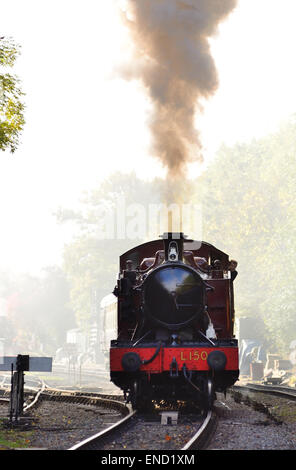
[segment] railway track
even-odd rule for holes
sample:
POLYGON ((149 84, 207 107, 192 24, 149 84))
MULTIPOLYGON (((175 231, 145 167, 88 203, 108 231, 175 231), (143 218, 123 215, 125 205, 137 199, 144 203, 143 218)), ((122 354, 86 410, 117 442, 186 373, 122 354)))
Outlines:
POLYGON ((126 425, 136 415, 136 411, 130 411, 129 414, 122 419, 117 422, 106 429, 78 443, 70 448, 69 450, 97 450, 101 440, 112 435, 116 431, 117 431, 126 425))
MULTIPOLYGON (((81 433, 81 437, 77 434, 73 441, 69 440, 67 446, 63 449, 74 450, 104 450, 110 452, 121 449, 130 450, 154 450, 187 451, 206 448, 218 424, 217 414, 215 409, 203 419, 199 415, 187 410, 184 414, 182 409, 179 413, 178 425, 160 425, 160 409, 149 415, 133 412, 130 407, 125 404, 121 396, 116 397, 106 394, 64 389, 55 389, 43 384, 35 378, 26 391, 26 404, 24 416, 30 416, 29 410, 34 409, 34 405, 44 401, 74 403, 82 406, 82 411, 87 404, 96 414, 95 407, 98 407, 98 416, 103 414, 103 421, 98 425, 93 421, 92 431, 93 435, 89 437, 87 432, 81 433), (103 407, 110 411, 110 419, 108 411, 99 411, 103 407)), ((232 389, 234 399, 241 394, 242 398, 241 402, 252 406, 256 401, 260 402, 260 394, 271 394, 291 400, 296 400, 296 390, 289 387, 248 383, 244 385, 235 385, 232 389)), ((234 420, 234 426, 238 426, 238 408, 232 408, 232 404, 227 401, 228 405, 219 400, 216 401, 220 404, 220 416, 221 414, 221 405, 225 410, 224 417, 228 420, 227 425, 228 428, 234 420)), ((267 404, 267 409, 252 407, 263 412, 269 417, 270 401, 262 397, 262 401, 267 404)), ((7 401, 8 390, 6 386, 6 395, 1 397, 7 401)), ((257 423, 263 422, 265 418, 259 418, 257 423)))
POLYGON ((294 420, 293 416, 294 416, 296 408, 296 389, 285 386, 266 385, 260 384, 248 383, 244 385, 236 385, 231 388, 231 394, 234 400, 239 403, 243 403, 265 414, 270 419, 281 424, 290 416, 290 420, 294 420))
POLYGON ((159 415, 155 414, 144 415, 131 410, 129 414, 124 418, 106 429, 71 447, 69 450, 104 450, 112 448, 112 450, 124 449, 129 450, 148 450, 152 448, 154 450, 186 450, 201 449, 206 443, 214 429, 216 421, 216 416, 213 411, 209 411, 205 417, 190 415, 186 414, 180 417, 178 424, 173 426, 161 425, 159 415), (187 437, 180 439, 183 433, 187 437), (187 441, 180 446, 180 441, 187 441), (151 436, 154 436, 154 441, 151 440, 151 436), (195 429, 192 435, 192 428, 195 429))
POLYGON ((40 399, 45 400, 64 402, 69 402, 79 404, 91 405, 100 407, 119 411, 123 416, 127 416, 130 412, 130 408, 124 402, 119 399, 115 399, 109 395, 105 395, 97 393, 91 393, 93 392, 86 393, 79 391, 63 390, 59 389, 45 388, 40 399))
MULTIPOLYGON (((26 381, 24 395, 25 400, 23 410, 24 414, 34 406, 38 402, 40 395, 45 391, 46 385, 42 379, 37 377, 26 381)), ((3 403, 7 402, 9 404, 10 400, 11 381, 9 376, 2 376, 0 383, 0 401, 3 403)))
POLYGON ((224 400, 226 406, 217 408, 217 413, 219 417, 217 429, 208 447, 209 450, 295 450, 296 446, 295 436, 296 424, 296 413, 295 390, 290 388, 281 386, 277 387, 251 383, 241 385, 236 385, 231 388, 230 392, 224 400))
MULTIPOLYGON (((25 403, 23 417, 30 416, 29 411, 43 401, 51 401, 73 403, 80 405, 90 405, 117 411, 122 416, 119 420, 111 425, 88 438, 71 447, 69 450, 97 449, 102 441, 113 437, 120 429, 124 434, 124 429, 134 420, 134 424, 145 426, 145 422, 146 418, 132 411, 130 407, 125 404, 121 396, 116 397, 104 394, 91 392, 86 392, 68 389, 52 388, 37 377, 25 381, 25 403)), ((215 420, 213 413, 209 413, 204 421, 194 416, 189 424, 199 428, 193 436, 191 431, 190 435, 183 446, 177 448, 183 450, 188 450, 201 447, 215 420)), ((10 388, 9 377, 2 378, 0 390, 2 391, 2 400, 8 403, 9 399, 10 388)), ((153 416, 154 422, 149 422, 147 427, 155 426, 160 428, 160 420, 158 414, 158 423, 153 416)), ((171 430, 170 426, 166 426, 167 434, 171 430)), ((185 422, 182 427, 186 426, 185 422)))
MULTIPOLYGON (((62 389, 49 387, 43 380, 36 377, 31 380, 26 380, 24 392, 24 399, 23 416, 24 418, 31 409, 43 400, 63 402, 96 406, 109 409, 116 410, 124 416, 129 415, 129 409, 121 399, 121 396, 116 397, 108 395, 91 392, 84 392, 73 390, 62 389)), ((0 401, 4 403, 9 403, 10 399, 10 385, 6 377, 0 385, 0 401)))
POLYGON ((294 389, 290 387, 278 385, 279 386, 271 385, 266 385, 260 384, 248 383, 244 385, 235 385, 231 388, 235 391, 251 391, 261 393, 265 393, 288 398, 294 400, 296 400, 296 389, 294 389))
MULTIPOLYGON (((216 428, 218 419, 215 410, 208 413, 204 420, 196 416, 190 416, 184 415, 179 424, 178 430, 172 426, 161 426, 160 421, 159 414, 154 416, 137 413, 133 411, 127 406, 124 412, 122 408, 125 404, 121 401, 116 405, 116 400, 109 397, 95 396, 91 393, 87 393, 56 390, 47 390, 46 395, 52 398, 57 395, 63 397, 60 399, 72 400, 73 398, 77 401, 82 400, 91 403, 98 400, 101 401, 105 398, 108 407, 108 399, 113 403, 109 406, 118 406, 118 410, 122 409, 121 413, 125 415, 122 419, 103 430, 72 446, 67 450, 107 450, 109 451, 121 449, 132 450, 169 450, 186 451, 206 448, 207 444, 210 440, 216 428), (180 443, 181 439, 174 439, 174 433, 182 436, 182 440, 187 442, 180 443), (165 435, 165 439, 161 439, 161 432, 165 435), (188 429, 184 432, 186 428, 190 428, 190 434, 189 436, 188 429), (143 438, 147 433, 147 441, 143 438), (156 440, 151 439, 155 434, 156 440), (196 429, 192 435, 192 428, 196 429)), ((247 384, 243 386, 233 386, 234 392, 248 391, 254 393, 268 393, 291 399, 296 401, 296 390, 287 387, 255 384, 247 384)), ((228 408, 223 402, 219 402, 224 406, 228 408)), ((231 413, 230 408, 226 411, 231 413)))
POLYGON ((210 439, 211 436, 214 431, 216 426, 217 418, 216 414, 212 410, 208 412, 202 425, 198 431, 195 434, 185 445, 181 450, 192 450, 201 449, 206 446, 206 444, 210 439))

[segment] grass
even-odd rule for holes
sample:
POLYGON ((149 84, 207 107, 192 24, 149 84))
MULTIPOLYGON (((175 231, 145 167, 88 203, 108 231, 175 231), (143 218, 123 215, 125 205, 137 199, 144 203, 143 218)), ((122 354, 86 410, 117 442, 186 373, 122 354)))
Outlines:
POLYGON ((292 402, 282 402, 278 405, 272 407, 270 411, 276 418, 291 424, 295 424, 296 422, 296 407, 295 402, 290 401, 292 402))
POLYGON ((31 431, 23 431, 15 429, 10 429, 5 427, 2 420, 0 423, 0 450, 6 450, 18 448, 26 448, 30 447, 30 439, 34 433, 31 431))

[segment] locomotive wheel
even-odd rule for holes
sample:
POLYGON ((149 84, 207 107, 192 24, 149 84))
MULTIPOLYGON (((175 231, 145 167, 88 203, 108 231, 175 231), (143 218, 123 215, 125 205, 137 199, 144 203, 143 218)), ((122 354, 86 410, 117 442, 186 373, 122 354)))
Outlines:
POLYGON ((131 386, 129 394, 129 400, 134 410, 137 409, 138 388, 138 384, 137 380, 133 380, 135 381, 131 384, 131 386))
POLYGON ((153 405, 151 399, 140 392, 144 388, 142 387, 141 386, 141 382, 135 380, 132 385, 131 388, 129 396, 129 400, 131 403, 133 410, 144 411, 148 411, 152 409, 153 405))

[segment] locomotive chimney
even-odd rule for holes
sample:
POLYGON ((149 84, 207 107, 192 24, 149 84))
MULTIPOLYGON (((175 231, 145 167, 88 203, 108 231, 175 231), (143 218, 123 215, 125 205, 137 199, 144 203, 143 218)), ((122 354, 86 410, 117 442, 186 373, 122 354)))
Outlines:
POLYGON ((174 262, 183 261, 183 245, 186 238, 182 232, 166 232, 160 237, 163 239, 164 245, 165 257, 165 261, 174 262))

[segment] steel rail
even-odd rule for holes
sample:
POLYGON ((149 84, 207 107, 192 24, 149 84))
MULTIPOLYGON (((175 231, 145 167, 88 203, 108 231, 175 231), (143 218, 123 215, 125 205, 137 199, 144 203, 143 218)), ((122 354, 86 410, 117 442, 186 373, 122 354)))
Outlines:
MULTIPOLYGON (((110 434, 124 425, 136 415, 137 411, 130 410, 129 414, 122 419, 115 423, 110 426, 104 430, 82 441, 68 449, 69 450, 87 450, 91 448, 97 442, 103 438, 110 435, 110 434)), ((123 405, 122 402, 121 405, 123 405)))
POLYGON ((235 391, 245 390, 246 391, 252 391, 262 393, 270 394, 285 397, 296 400, 296 390, 292 389, 293 388, 285 387, 268 385, 254 384, 248 383, 245 385, 235 385, 231 387, 235 391))
POLYGON ((80 392, 69 391, 55 390, 46 389, 42 394, 41 398, 45 400, 54 401, 58 401, 71 402, 81 404, 99 406, 119 411, 121 414, 126 415, 130 414, 130 409, 128 405, 124 402, 113 399, 107 398, 94 393, 84 394, 80 392))
POLYGON ((34 406, 38 401, 38 398, 39 400, 41 394, 44 392, 45 388, 45 384, 41 379, 41 387, 36 394, 33 401, 29 404, 24 406, 23 411, 24 413, 34 406))
POLYGON ((95 398, 97 397, 101 399, 106 399, 119 401, 120 399, 124 400, 123 394, 101 393, 103 392, 98 391, 94 392, 94 391, 91 392, 83 390, 79 388, 75 390, 76 389, 59 388, 48 385, 50 384, 45 383, 45 388, 44 393, 46 394, 47 393, 58 396, 59 395, 67 396, 71 397, 72 396, 74 397, 95 398))
MULTIPOLYGON (((44 392, 45 388, 45 384, 42 379, 38 379, 40 383, 40 387, 39 388, 25 385, 24 388, 24 394, 35 393, 37 393, 36 394, 32 402, 28 404, 24 403, 23 411, 24 413, 31 408, 36 404, 41 394, 44 392)), ((6 386, 2 383, 1 387, 0 385, 0 390, 4 392, 5 395, 9 390, 10 392, 11 385, 12 384, 10 384, 6 386)), ((3 402, 10 402, 10 399, 3 396, 1 396, 0 399, 3 402)))
MULTIPOLYGON (((23 410, 24 414, 32 408, 40 400, 52 400, 82 403, 93 405, 97 405, 110 408, 111 409, 116 409, 125 414, 125 415, 129 413, 129 409, 124 402, 114 399, 109 395, 101 396, 101 394, 88 392, 84 393, 79 390, 73 390, 57 389, 49 387, 43 380, 39 379, 40 384, 40 388, 25 385, 24 394, 26 395, 35 393, 35 395, 31 403, 26 404, 26 397, 25 400, 23 410)), ((9 392, 10 386, 6 387, 0 388, 4 393, 4 395, 0 396, 0 400, 4 402, 8 402, 11 400, 5 396, 9 392)))
POLYGON ((195 434, 186 444, 181 450, 186 450, 201 449, 205 446, 214 430, 216 425, 217 417, 214 411, 209 410, 202 425, 195 434))

